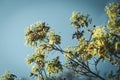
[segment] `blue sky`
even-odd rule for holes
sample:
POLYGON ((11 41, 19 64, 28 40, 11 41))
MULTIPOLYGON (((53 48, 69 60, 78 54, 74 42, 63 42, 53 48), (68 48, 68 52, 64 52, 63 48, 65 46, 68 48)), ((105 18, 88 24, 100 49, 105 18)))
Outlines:
MULTIPOLYGON (((26 65, 25 59, 28 54, 30 55, 33 51, 32 52, 31 48, 25 46, 24 43, 24 34, 25 30, 29 25, 34 23, 37 21, 43 21, 47 23, 57 32, 62 36, 62 45, 63 47, 71 45, 72 42, 74 45, 74 41, 72 41, 71 36, 74 31, 75 30, 71 27, 69 18, 70 18, 72 12, 75 11, 82 11, 83 13, 90 14, 93 20, 93 24, 100 25, 104 25, 105 21, 106 23, 107 18, 106 14, 104 10, 105 5, 106 5, 113 0, 0 0, 0 75, 4 73, 4 71, 9 70, 19 76, 27 76, 30 71, 31 71, 29 66, 26 65)), ((116 0, 115 0, 113 1, 118 1, 116 0)))

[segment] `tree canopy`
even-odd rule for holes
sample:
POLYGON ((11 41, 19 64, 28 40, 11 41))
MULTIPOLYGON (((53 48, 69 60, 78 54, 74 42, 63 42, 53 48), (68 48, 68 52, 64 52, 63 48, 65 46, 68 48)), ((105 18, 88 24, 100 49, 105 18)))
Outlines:
MULTIPOLYGON (((119 78, 120 72, 120 3, 111 3, 105 7, 105 10, 108 16, 108 20, 106 24, 106 25, 101 26, 95 25, 90 26, 91 22, 92 24, 92 19, 89 14, 84 14, 81 12, 74 11, 71 16, 70 18, 71 22, 71 24, 75 29, 77 31, 72 31, 75 32, 71 36, 72 40, 77 39, 77 45, 67 47, 64 49, 60 46, 62 38, 62 36, 61 36, 54 31, 53 31, 49 25, 44 22, 39 21, 29 26, 28 27, 25 32, 25 36, 26 40, 25 39, 25 44, 32 47, 35 51, 31 55, 27 57, 27 63, 28 65, 32 65, 32 68, 29 77, 33 77, 37 80, 66 80, 68 79, 64 77, 61 79, 59 79, 58 74, 62 73, 65 69, 72 70, 74 74, 80 76, 78 77, 84 76, 80 79, 92 80, 96 79, 101 80, 120 80, 120 76, 119 78), (98 68, 98 64, 101 64, 107 62, 109 62, 117 69, 113 71, 111 70, 109 74, 108 72, 106 75, 108 76, 103 76, 100 72, 98 68), (61 63, 60 56, 58 56, 52 59, 49 59, 49 54, 51 54, 55 50, 57 56, 58 54, 64 55, 64 59, 67 61, 63 63, 61 63), (85 35, 87 34, 88 36, 85 35)), ((8 79, 2 79, 4 76, 0 78, 3 80, 10 80, 8 79)), ((14 76, 13 79, 11 80, 14 80, 14 76)))

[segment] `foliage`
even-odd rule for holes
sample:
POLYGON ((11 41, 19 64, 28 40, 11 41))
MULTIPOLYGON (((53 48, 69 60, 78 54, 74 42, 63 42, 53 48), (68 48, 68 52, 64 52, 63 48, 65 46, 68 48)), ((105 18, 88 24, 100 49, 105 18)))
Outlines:
POLYGON ((34 53, 30 56, 28 56, 27 62, 28 64, 32 64, 32 73, 31 71, 30 76, 33 76, 39 78, 37 79, 42 78, 40 79, 44 78, 43 76, 45 76, 46 76, 47 79, 47 74, 48 73, 49 75, 55 73, 55 74, 60 72, 64 69, 63 68, 60 61, 59 60, 59 56, 55 56, 57 57, 52 60, 49 60, 47 57, 49 54, 50 53, 54 50, 58 48, 56 46, 60 44, 61 42, 61 37, 54 32, 55 31, 50 30, 50 27, 48 26, 43 22, 38 22, 28 27, 26 31, 26 44, 27 44, 35 48, 35 53, 34 53), (49 71, 46 73, 46 70, 49 71), (43 73, 44 71, 45 74, 43 75, 43 73))
POLYGON ((10 71, 6 71, 4 75, 0 76, 0 80, 15 80, 13 79, 17 78, 17 76, 13 74, 10 73, 10 71))
MULTIPOLYGON (((25 44, 32 47, 35 50, 34 53, 27 57, 27 64, 32 66, 31 72, 29 76, 35 78, 35 80, 67 80, 67 77, 61 78, 57 78, 58 74, 62 74, 65 69, 71 70, 75 75, 81 77, 82 75, 84 79, 91 80, 97 79, 102 80, 120 80, 120 76, 119 78, 120 72, 120 3, 111 3, 105 7, 105 10, 108 16, 108 21, 105 25, 101 26, 93 25, 89 25, 92 23, 92 19, 89 14, 83 14, 82 12, 78 12, 74 11, 71 16, 70 18, 71 22, 71 24, 75 29, 76 31, 72 34, 72 39, 77 39, 78 44, 74 46, 70 46, 65 48, 66 49, 62 49, 60 45, 61 43, 61 36, 57 34, 44 22, 39 21, 31 25, 26 29, 25 36, 25 44), (112 70, 108 73, 106 74, 107 76, 106 77, 101 74, 98 68, 98 64, 105 63, 103 62, 108 62, 116 68, 116 70, 112 70), (63 55, 64 55, 64 60, 66 60, 66 62, 62 64, 60 60, 60 58, 57 54, 57 53, 63 55), (52 59, 49 58, 51 53, 53 53, 53 51, 56 51, 56 56, 52 59), (88 38, 86 38, 86 33, 88 34, 88 38)), ((0 77, 0 80, 14 80, 16 77, 16 75, 12 74, 8 71, 4 75, 0 77)))
POLYGON ((31 46, 35 49, 35 53, 28 57, 27 62, 28 64, 32 64, 32 71, 30 74, 30 76, 34 76, 35 77, 39 80, 51 80, 50 77, 53 79, 53 78, 56 80, 55 74, 57 74, 63 71, 63 67, 67 68, 68 69, 73 70, 76 75, 81 75, 85 76, 89 79, 92 79, 97 78, 103 80, 107 79, 99 73, 97 65, 99 64, 102 59, 103 63, 105 61, 109 62, 117 68, 115 69, 117 69, 115 73, 112 71, 106 75, 108 75, 106 78, 119 80, 120 79, 118 76, 120 73, 120 4, 118 3, 110 3, 109 5, 105 7, 105 10, 108 16, 108 21, 106 25, 102 26, 99 26, 93 25, 91 28, 89 24, 93 23, 92 22, 92 18, 91 20, 90 15, 81 13, 82 12, 73 12, 71 18, 70 17, 71 23, 71 24, 76 30, 74 34, 72 35, 72 39, 77 39, 78 43, 76 46, 70 46, 65 49, 65 50, 60 47, 61 41, 61 36, 52 31, 50 27, 43 22, 38 22, 29 26, 26 30, 25 36, 26 38, 26 44, 31 46), (61 64, 60 59, 59 61, 59 56, 57 56, 51 60, 49 60, 49 54, 53 53, 51 52, 53 51, 57 51, 61 53, 61 55, 64 55, 67 60, 65 64, 61 64), (95 69, 95 71, 92 70, 90 66, 91 66, 90 62, 92 59, 94 63, 93 65, 95 69), (86 38, 84 34, 89 33, 89 38, 86 38))

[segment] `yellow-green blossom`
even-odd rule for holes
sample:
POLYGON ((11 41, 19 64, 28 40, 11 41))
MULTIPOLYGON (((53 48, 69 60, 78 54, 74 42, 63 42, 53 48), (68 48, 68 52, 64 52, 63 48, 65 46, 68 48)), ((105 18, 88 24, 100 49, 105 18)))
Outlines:
POLYGON ((97 28, 96 26, 94 31, 93 29, 93 36, 91 37, 99 39, 100 38, 104 38, 108 37, 108 34, 105 27, 101 27, 103 28, 97 26, 97 28))

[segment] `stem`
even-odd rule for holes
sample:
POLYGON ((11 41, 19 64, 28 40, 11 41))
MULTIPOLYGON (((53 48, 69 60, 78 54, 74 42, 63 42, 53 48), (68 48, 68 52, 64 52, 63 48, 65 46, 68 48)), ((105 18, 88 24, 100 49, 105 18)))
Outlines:
POLYGON ((44 68, 44 72, 47 79, 48 78, 46 72, 44 68))
MULTIPOLYGON (((98 78, 102 80, 105 80, 103 77, 96 73, 90 70, 90 68, 85 64, 81 62, 82 63, 80 63, 69 57, 68 56, 69 59, 79 65, 87 71, 89 72, 98 78)), ((65 53, 69 53, 69 52, 62 50, 62 49, 59 45, 59 48, 55 46, 54 49, 54 50, 59 51, 63 54, 65 53)))
POLYGON ((43 76, 42 77, 42 80, 44 80, 44 78, 41 71, 39 71, 39 75, 43 76))
POLYGON ((91 73, 102 80, 106 80, 104 78, 99 75, 95 73, 90 70, 89 72, 91 73))

